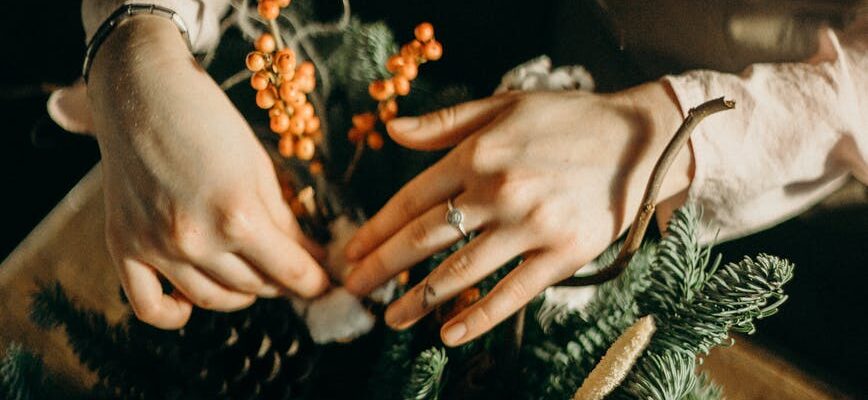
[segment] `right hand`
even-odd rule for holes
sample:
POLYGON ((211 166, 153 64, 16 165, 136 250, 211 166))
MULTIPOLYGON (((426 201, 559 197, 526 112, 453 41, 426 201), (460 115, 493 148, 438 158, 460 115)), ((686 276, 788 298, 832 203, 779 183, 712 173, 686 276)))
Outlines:
POLYGON ((97 53, 90 76, 88 91, 103 162, 103 174, 108 248, 133 311, 143 321, 164 329, 181 328, 189 318, 193 305, 212 310, 231 311, 250 306, 258 296, 271 297, 291 292, 304 297, 314 297, 329 287, 328 278, 316 261, 323 250, 304 236, 283 198, 271 160, 241 115, 213 81, 192 58, 174 24, 162 17, 136 16, 122 23, 107 39, 97 53), (162 276, 176 289, 165 295, 160 282, 162 276))

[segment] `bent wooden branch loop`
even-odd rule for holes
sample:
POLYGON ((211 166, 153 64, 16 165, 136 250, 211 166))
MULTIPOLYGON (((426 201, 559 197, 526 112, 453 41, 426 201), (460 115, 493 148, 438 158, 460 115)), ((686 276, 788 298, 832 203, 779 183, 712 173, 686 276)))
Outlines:
POLYGON ((652 172, 639 209, 632 225, 628 232, 625 242, 615 259, 611 264, 595 273, 588 275, 572 277, 560 282, 555 286, 587 286, 600 284, 616 278, 628 267, 631 260, 640 247, 644 236, 655 211, 657 198, 664 179, 671 165, 697 125, 706 117, 722 111, 730 110, 735 107, 735 102, 721 97, 704 103, 690 110, 687 116, 659 158, 652 172))

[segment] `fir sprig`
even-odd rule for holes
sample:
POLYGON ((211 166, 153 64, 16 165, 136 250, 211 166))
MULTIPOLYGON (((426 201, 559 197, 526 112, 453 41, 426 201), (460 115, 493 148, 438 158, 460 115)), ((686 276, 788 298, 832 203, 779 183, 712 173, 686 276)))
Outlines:
POLYGON ((404 391, 404 399, 409 400, 433 400, 438 399, 442 385, 443 374, 448 360, 445 350, 441 348, 431 348, 423 352, 416 358, 406 387, 404 391))
POLYGON ((42 362, 39 358, 23 349, 19 344, 13 343, 7 347, 5 356, 0 362, 0 399, 11 400, 33 400, 45 398, 45 381, 42 362))

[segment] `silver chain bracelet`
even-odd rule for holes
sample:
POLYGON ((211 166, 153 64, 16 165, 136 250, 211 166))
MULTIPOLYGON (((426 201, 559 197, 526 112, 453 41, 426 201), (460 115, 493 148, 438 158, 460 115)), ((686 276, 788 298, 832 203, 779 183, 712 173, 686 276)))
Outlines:
POLYGON ((187 26, 179 15, 173 10, 153 4, 143 4, 136 3, 132 4, 126 4, 120 7, 111 14, 100 26, 87 46, 82 69, 82 76, 87 83, 89 74, 96 52, 109 35, 120 23, 126 19, 136 15, 154 15, 164 17, 169 19, 176 25, 187 44, 188 48, 192 49, 192 44, 190 40, 187 26))

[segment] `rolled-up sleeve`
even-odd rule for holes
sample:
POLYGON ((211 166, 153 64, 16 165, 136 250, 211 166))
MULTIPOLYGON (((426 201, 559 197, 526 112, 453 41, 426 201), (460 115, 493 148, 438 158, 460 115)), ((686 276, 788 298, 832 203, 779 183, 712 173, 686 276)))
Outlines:
POLYGON ((687 197, 703 206, 709 236, 718 233, 721 240, 742 236, 767 227, 797 214, 838 188, 851 175, 868 184, 868 52, 868 34, 865 30, 841 38, 829 29, 828 35, 837 55, 833 61, 815 63, 755 64, 739 75, 700 70, 663 78, 671 85, 685 116, 689 108, 709 99, 724 96, 737 102, 736 109, 707 118, 690 137, 695 161, 695 174, 687 197))

